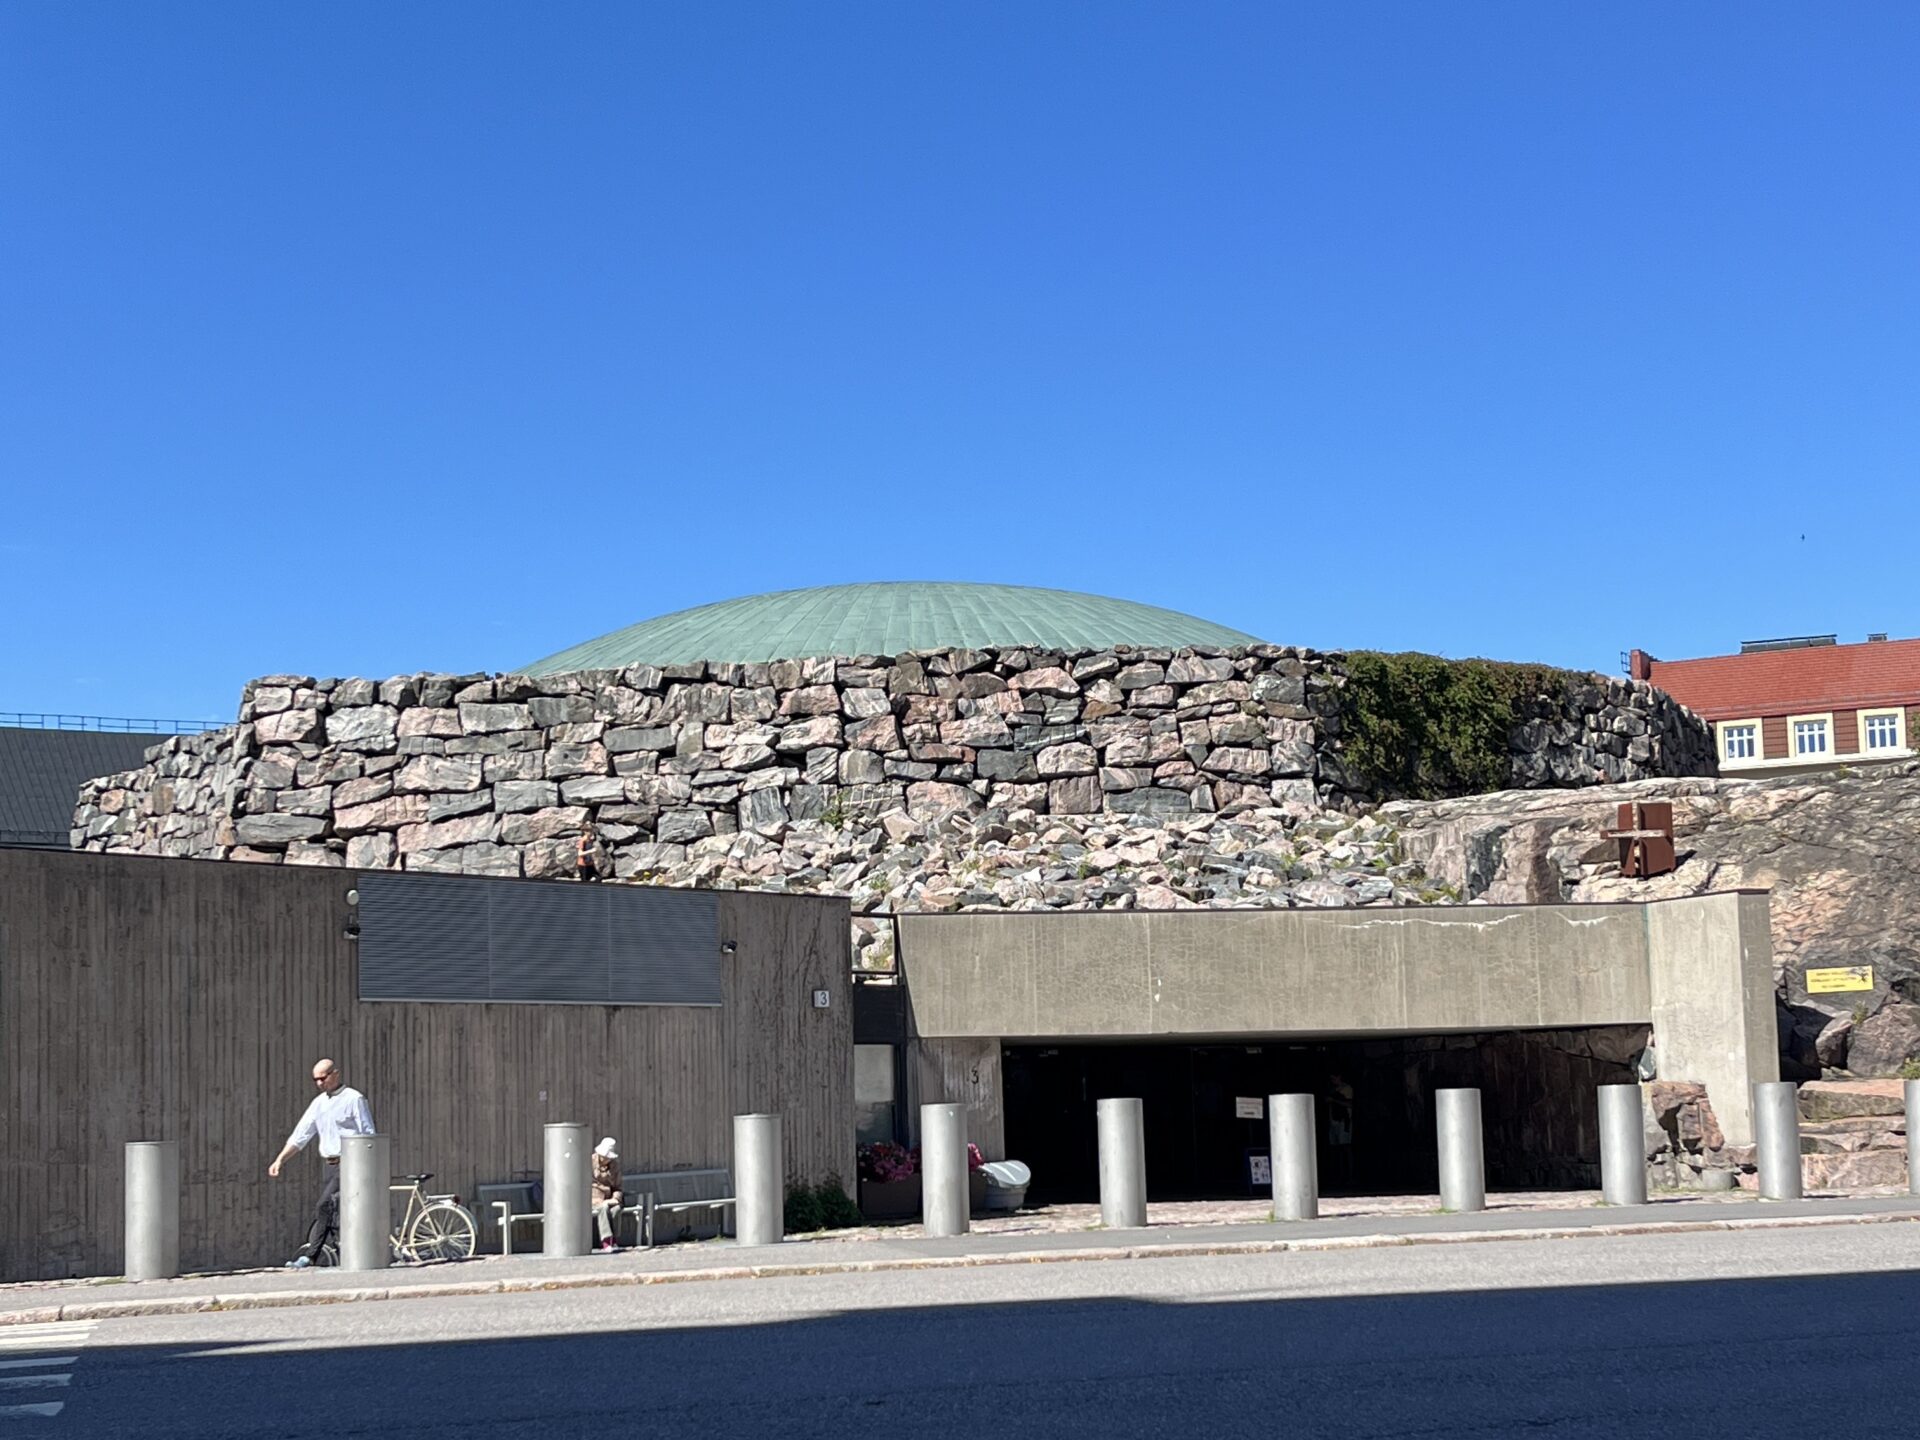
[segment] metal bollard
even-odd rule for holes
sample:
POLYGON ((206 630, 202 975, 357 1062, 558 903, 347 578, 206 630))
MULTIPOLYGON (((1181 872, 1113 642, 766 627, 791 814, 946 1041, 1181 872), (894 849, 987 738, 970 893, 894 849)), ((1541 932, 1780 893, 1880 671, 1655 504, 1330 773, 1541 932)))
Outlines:
POLYGON ((970 1193, 966 1107, 960 1103, 923 1104, 920 1111, 923 1227, 928 1237, 957 1236, 968 1232, 970 1220, 970 1193))
POLYGON ((1759 1082, 1754 1085, 1756 1157, 1761 1198, 1772 1200, 1800 1199, 1803 1194, 1802 1166, 1797 1103, 1797 1083, 1789 1081, 1759 1082))
POLYGON ((543 1203, 543 1255, 550 1257, 569 1257, 589 1254, 592 1232, 590 1139, 585 1124, 561 1122, 544 1126, 543 1203))
POLYGON ((360 1272, 388 1267, 391 1259, 391 1136, 376 1134, 342 1136, 338 1225, 340 1269, 360 1272))
POLYGON ((1917 1152, 1914 1131, 1915 1120, 1920 1117, 1920 1080, 1908 1080, 1903 1087, 1907 1130, 1907 1149, 1909 1188, 1909 1194, 1920 1195, 1920 1165, 1916 1165, 1917 1152))
POLYGON ((180 1149, 178 1141, 143 1141, 126 1143, 124 1188, 125 1278, 132 1280, 174 1278, 179 1272, 180 1149))
POLYGON ((1645 1205, 1648 1200, 1645 1133, 1642 1093, 1638 1083, 1605 1084, 1598 1088, 1602 1187, 1602 1199, 1609 1205, 1645 1205))
POLYGON ((1304 1220, 1318 1218, 1317 1133, 1315 1119, 1315 1097, 1309 1092, 1268 1096, 1271 1179, 1275 1220, 1304 1220))
POLYGON ((1445 1211, 1461 1213, 1485 1210, 1485 1179, 1480 1092, 1477 1088, 1439 1089, 1436 1094, 1441 1208, 1445 1211))
POLYGON ((1102 1224, 1109 1228, 1141 1228, 1148 1224, 1143 1127, 1143 1102, 1137 1098, 1105 1098, 1096 1102, 1099 1172, 1102 1224))
POLYGON ((733 1168, 737 1200, 736 1238, 741 1245, 770 1245, 780 1243, 784 1236, 784 1168, 782 1144, 781 1117, 776 1114, 752 1114, 733 1117, 733 1168))

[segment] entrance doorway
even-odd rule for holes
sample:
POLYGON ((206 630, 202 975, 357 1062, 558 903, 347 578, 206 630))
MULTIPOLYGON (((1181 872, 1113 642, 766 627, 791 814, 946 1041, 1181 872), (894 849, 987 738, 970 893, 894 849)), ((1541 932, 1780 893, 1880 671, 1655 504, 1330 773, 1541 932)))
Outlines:
POLYGON ((1143 1100, 1149 1195, 1158 1200, 1243 1197, 1268 1193, 1259 1178, 1269 1142, 1264 1101, 1270 1093, 1314 1093, 1322 1194, 1422 1194, 1438 1190, 1432 1095, 1440 1087, 1471 1086, 1481 1089, 1489 1184, 1495 1188, 1587 1188, 1598 1184, 1597 1085, 1633 1080, 1633 1063, 1648 1042, 1644 1024, 1564 1031, 1202 1044, 1160 1042, 1004 1046, 1002 1057, 1007 1153, 1031 1165, 1035 1202, 1081 1202, 1098 1199, 1095 1101, 1131 1095, 1143 1100))

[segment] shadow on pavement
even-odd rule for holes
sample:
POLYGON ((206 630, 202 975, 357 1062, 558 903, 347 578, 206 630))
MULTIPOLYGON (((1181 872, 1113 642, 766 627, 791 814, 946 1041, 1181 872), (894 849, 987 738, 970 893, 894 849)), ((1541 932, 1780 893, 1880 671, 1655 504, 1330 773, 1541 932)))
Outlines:
MULTIPOLYGON (((1910 1362, 1920 1324, 1920 1275, 1904 1272, 1299 1299, 1250 1288, 1202 1303, 1101 1299, 894 1308, 761 1323, 631 1328, 650 1303, 647 1291, 604 1292, 581 1313, 605 1315, 608 1329, 557 1337, 507 1338, 452 1333, 435 1342, 265 1351, 245 1345, 91 1346, 77 1366, 67 1410, 46 1434, 155 1437, 556 1436, 1026 1436, 1603 1437, 1912 1437, 1920 1386, 1910 1362)), ((449 1324, 481 1326, 507 1318, 498 1298, 448 1311, 449 1324)), ((362 1306, 369 1337, 388 1306, 362 1306)), ((278 1333, 256 1315, 255 1334, 278 1333)))

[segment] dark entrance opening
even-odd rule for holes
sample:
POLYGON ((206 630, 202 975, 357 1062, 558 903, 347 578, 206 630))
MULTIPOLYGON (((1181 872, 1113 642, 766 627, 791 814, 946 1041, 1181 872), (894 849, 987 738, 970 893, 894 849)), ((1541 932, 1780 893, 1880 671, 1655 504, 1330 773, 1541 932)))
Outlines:
POLYGON ((1007 1044, 1002 1056, 1007 1154, 1032 1166, 1034 1203, 1090 1201, 1098 1197, 1095 1101, 1130 1095, 1143 1100, 1149 1193, 1154 1199, 1223 1198, 1267 1193, 1255 1180, 1267 1151, 1266 1095, 1299 1091, 1315 1094, 1322 1193, 1329 1195, 1434 1193, 1438 1185, 1433 1095, 1440 1087, 1471 1086, 1481 1089, 1489 1186, 1499 1189, 1591 1188, 1598 1185, 1597 1085, 1633 1080, 1633 1063, 1648 1042, 1648 1026, 1465 1035, 1215 1043, 1007 1044))

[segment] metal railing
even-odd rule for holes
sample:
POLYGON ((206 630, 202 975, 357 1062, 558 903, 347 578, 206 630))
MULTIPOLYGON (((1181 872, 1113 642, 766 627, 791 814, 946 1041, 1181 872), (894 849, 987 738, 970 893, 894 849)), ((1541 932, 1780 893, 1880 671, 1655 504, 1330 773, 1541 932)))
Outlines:
POLYGON ((218 720, 153 719, 27 712, 0 712, 0 727, 114 733, 172 735, 194 734, 222 727, 232 722, 218 720))

